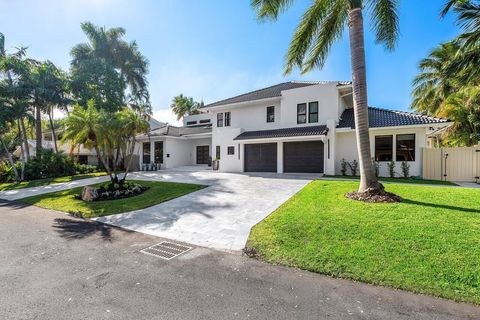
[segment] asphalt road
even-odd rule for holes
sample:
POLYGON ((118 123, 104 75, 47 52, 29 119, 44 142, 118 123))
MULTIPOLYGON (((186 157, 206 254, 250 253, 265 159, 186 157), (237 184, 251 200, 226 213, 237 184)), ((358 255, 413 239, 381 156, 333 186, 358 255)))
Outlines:
POLYGON ((202 248, 195 248, 185 255, 166 261, 139 252, 139 250, 161 241, 162 239, 82 221, 60 213, 9 203, 0 203, 0 319, 220 319, 426 319, 480 319, 480 308, 470 305, 342 280, 293 269, 270 265, 235 254, 214 251, 202 248))

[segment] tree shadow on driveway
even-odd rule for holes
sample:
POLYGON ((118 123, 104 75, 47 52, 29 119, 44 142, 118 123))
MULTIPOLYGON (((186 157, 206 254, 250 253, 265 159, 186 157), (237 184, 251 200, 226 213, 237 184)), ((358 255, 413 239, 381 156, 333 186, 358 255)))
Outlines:
POLYGON ((54 220, 53 228, 59 233, 62 238, 69 240, 77 240, 92 236, 97 236, 104 240, 108 241, 112 241, 112 227, 106 225, 101 223, 96 222, 86 221, 75 219, 62 218, 58 218, 54 220))

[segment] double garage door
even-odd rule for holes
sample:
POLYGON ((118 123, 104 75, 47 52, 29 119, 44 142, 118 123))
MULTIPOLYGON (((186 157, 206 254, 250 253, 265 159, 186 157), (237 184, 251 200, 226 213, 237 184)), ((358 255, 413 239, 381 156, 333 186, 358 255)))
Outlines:
MULTIPOLYGON (((283 145, 283 156, 284 172, 297 173, 323 173, 324 169, 324 146, 322 141, 304 141, 302 142, 285 142, 283 145)), ((244 167, 246 172, 277 172, 277 143, 265 143, 263 144, 246 144, 244 155, 244 167)))

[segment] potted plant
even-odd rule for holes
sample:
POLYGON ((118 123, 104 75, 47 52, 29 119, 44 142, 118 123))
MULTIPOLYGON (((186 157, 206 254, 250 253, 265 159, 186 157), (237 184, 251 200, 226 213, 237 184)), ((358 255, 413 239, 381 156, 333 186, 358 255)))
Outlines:
POLYGON ((209 156, 208 163, 208 167, 211 167, 212 165, 212 158, 213 157, 209 156))
POLYGON ((214 159, 212 163, 213 167, 213 170, 219 170, 219 164, 220 158, 216 159, 218 158, 214 159))

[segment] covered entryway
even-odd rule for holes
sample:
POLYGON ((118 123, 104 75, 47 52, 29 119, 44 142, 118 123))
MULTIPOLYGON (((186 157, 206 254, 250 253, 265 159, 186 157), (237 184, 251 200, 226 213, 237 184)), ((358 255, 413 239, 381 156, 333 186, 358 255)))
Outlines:
POLYGON ((209 160, 209 146, 197 146, 196 149, 196 164, 208 164, 209 160))
POLYGON ((244 155, 244 166, 245 172, 277 172, 277 143, 260 143, 258 144, 245 144, 244 155))
POLYGON ((324 173, 324 145, 322 141, 303 141, 301 142, 285 142, 283 150, 284 150, 284 172, 297 173, 324 173))

